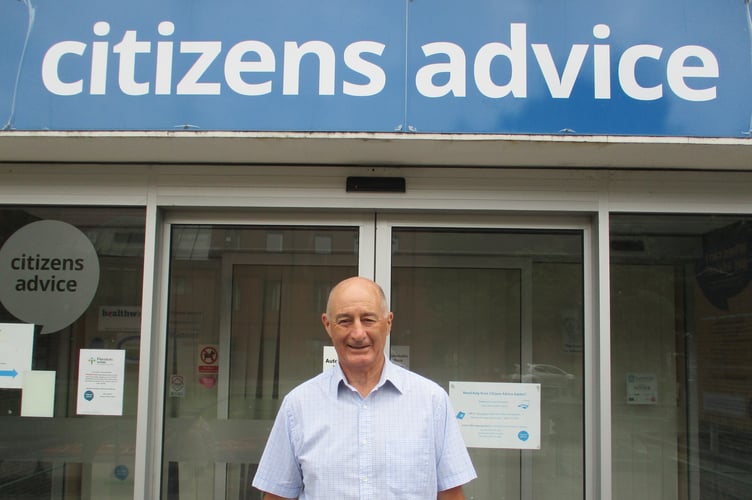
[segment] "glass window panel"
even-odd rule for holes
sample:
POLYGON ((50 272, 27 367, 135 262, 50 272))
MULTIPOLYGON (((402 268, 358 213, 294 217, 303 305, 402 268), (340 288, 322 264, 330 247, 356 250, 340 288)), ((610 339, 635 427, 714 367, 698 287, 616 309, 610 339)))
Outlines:
POLYGON ((358 273, 358 227, 221 226, 179 225, 173 227, 171 245, 168 322, 167 391, 165 406, 163 495, 172 500, 203 500, 207 498, 258 499, 261 494, 249 486, 282 398, 296 385, 321 372, 323 364, 323 346, 330 342, 318 318, 325 309, 330 288, 340 280, 358 273), (213 350, 219 353, 215 364, 207 354, 213 350))
MULTIPOLYGON (((94 249, 100 272, 93 285, 95 292, 91 299, 76 300, 81 289, 61 293, 31 293, 18 304, 6 296, 0 308, 0 323, 37 323, 34 329, 31 372, 54 372, 54 398, 51 403, 52 418, 21 416, 23 392, 30 391, 29 383, 36 375, 25 375, 26 386, 21 390, 0 386, 0 418, 4 427, 0 437, 0 498, 67 500, 85 498, 132 499, 140 333, 140 313, 142 290, 145 212, 143 208, 53 207, 16 206, 0 208, 0 247, 7 249, 16 244, 19 230, 37 221, 61 221, 75 227, 68 235, 75 239, 88 240, 94 249), (122 416, 77 415, 77 394, 79 382, 79 354, 82 349, 113 349, 125 352, 122 416), (43 323, 62 316, 65 324, 46 332, 43 323), (28 317, 22 306, 26 300, 32 301, 33 313, 28 317)), ((42 284, 64 276, 80 285, 89 271, 67 273, 61 260, 69 256, 69 241, 59 241, 48 229, 35 232, 24 252, 29 273, 19 273, 3 261, 0 278, 3 282, 25 280, 25 289, 38 292, 42 284)))
POLYGON ((611 216, 611 291, 613 490, 614 499, 707 500, 747 499, 752 488, 752 398, 748 383, 752 376, 752 266, 752 217, 701 215, 638 215, 616 214, 611 216))
POLYGON ((391 337, 392 352, 409 349, 409 368, 434 380, 448 390, 449 380, 489 382, 540 382, 542 391, 542 442, 540 451, 471 448, 470 452, 479 477, 464 488, 467 498, 558 499, 580 499, 584 498, 583 377, 583 299, 582 232, 566 232, 396 228, 393 233, 392 282, 392 309, 395 315, 391 337))

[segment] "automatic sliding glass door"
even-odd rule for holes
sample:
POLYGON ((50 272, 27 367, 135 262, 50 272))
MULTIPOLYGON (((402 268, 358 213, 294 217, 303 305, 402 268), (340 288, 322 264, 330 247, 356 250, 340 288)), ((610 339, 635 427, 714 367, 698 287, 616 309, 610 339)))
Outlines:
POLYGON ((377 278, 390 283, 392 309, 395 315, 390 348, 393 357, 448 389, 451 381, 541 384, 541 449, 529 450, 476 447, 470 450, 479 477, 464 488, 467 499, 521 499, 582 500, 584 496, 584 403, 583 394, 584 350, 583 229, 510 229, 506 228, 449 226, 443 222, 399 220, 382 220, 377 235, 388 235, 390 251, 377 253, 377 278))
POLYGON ((323 370, 323 349, 329 342, 319 320, 332 284, 355 273, 375 278, 387 291, 395 317, 388 351, 392 359, 434 380, 449 391, 450 381, 541 384, 541 447, 536 450, 470 447, 479 478, 465 487, 467 499, 584 500, 584 278, 584 225, 509 228, 496 219, 480 226, 477 218, 447 224, 447 218, 386 217, 370 215, 357 219, 246 223, 171 223, 171 231, 161 498, 172 500, 251 500, 261 496, 249 486, 280 402, 293 387, 323 370))
POLYGON ((162 477, 162 497, 170 500, 259 499, 261 495, 249 486, 281 399, 293 387, 321 371, 323 345, 328 341, 318 319, 325 306, 329 288, 339 280, 359 273, 360 261, 359 242, 370 238, 360 236, 367 221, 357 226, 335 225, 221 225, 173 224, 171 234, 164 438, 162 477))

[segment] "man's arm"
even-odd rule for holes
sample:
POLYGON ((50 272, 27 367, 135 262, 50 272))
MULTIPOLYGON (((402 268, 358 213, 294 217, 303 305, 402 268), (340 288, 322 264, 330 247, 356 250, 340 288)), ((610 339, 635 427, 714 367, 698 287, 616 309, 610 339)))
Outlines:
POLYGON ((262 495, 263 500, 292 500, 285 497, 282 497, 265 492, 262 495))
POLYGON ((442 491, 438 492, 437 500, 466 500, 461 486, 457 486, 457 487, 442 491))

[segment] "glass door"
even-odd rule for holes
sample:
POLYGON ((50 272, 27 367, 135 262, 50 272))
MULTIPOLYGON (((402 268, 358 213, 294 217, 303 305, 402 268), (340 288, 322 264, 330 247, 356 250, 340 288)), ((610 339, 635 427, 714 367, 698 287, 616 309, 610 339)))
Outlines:
POLYGON ((162 498, 173 500, 260 499, 260 493, 249 486, 282 397, 296 385, 322 371, 322 351, 328 339, 319 321, 332 285, 346 277, 372 271, 372 251, 360 252, 360 245, 372 248, 372 216, 362 219, 329 221, 316 219, 307 224, 296 223, 231 225, 223 224, 172 224, 170 231, 170 267, 162 473, 162 498))
POLYGON ((584 499, 583 302, 583 224, 563 227, 499 224, 498 220, 461 219, 448 224, 448 218, 433 219, 373 215, 347 220, 264 219, 256 223, 174 223, 170 226, 169 293, 161 497, 172 500, 244 500, 261 498, 250 483, 280 403, 287 391, 324 369, 323 349, 329 341, 319 321, 332 284, 355 273, 377 279, 389 296, 395 318, 388 350, 392 359, 448 388, 451 381, 479 382, 540 383, 542 391, 541 424, 542 442, 539 450, 470 448, 479 477, 464 488, 468 499, 584 499))
POLYGON ((584 284, 584 226, 534 228, 530 222, 517 228, 480 223, 477 218, 448 224, 446 220, 396 218, 380 218, 377 243, 377 278, 391 290, 391 307, 394 313, 390 349, 392 359, 441 384, 449 393, 451 381, 541 384, 540 449, 530 450, 497 447, 492 440, 469 449, 479 477, 464 488, 467 499, 519 499, 584 500, 584 284))

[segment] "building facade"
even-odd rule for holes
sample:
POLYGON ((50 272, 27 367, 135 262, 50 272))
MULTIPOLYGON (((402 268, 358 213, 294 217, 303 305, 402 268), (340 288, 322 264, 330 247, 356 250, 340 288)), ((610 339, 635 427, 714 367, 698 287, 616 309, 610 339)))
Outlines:
POLYGON ((385 288, 395 317, 388 348, 391 359, 440 383, 456 405, 485 405, 456 396, 456 386, 537 392, 533 417, 517 410, 490 412, 463 431, 479 477, 464 488, 468 499, 687 500, 746 499, 752 486, 752 286, 752 143, 749 138, 752 78, 749 5, 741 0, 721 6, 696 0, 663 3, 571 2, 406 1, 261 4, 231 0, 218 4, 37 2, 26 0, 0 6, 1 39, 8 50, 0 59, 0 303, 0 414, 6 430, 0 438, 0 498, 227 500, 260 498, 249 485, 280 401, 289 390, 332 362, 319 319, 332 283, 356 273, 373 278, 385 288))

